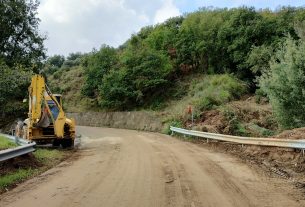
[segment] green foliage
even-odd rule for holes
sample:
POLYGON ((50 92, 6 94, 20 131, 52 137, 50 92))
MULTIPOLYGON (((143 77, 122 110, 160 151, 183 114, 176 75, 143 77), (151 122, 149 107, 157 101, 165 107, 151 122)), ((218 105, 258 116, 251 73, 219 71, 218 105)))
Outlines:
POLYGON ((264 128, 252 123, 253 124, 250 124, 249 128, 254 131, 261 136, 266 137, 271 136, 275 134, 275 132, 269 129, 264 128))
POLYGON ((164 54, 174 55, 176 54, 168 54, 171 52, 168 50, 174 49, 175 44, 177 40, 180 26, 182 24, 183 18, 184 17, 174 17, 176 18, 171 18, 166 21, 165 23, 155 26, 145 38, 145 42, 150 48, 164 52, 164 54))
POLYGON ((170 135, 171 133, 172 135, 172 131, 170 130, 170 126, 181 128, 183 128, 184 127, 182 121, 180 120, 176 120, 172 119, 174 120, 168 120, 164 126, 162 133, 170 135))
POLYGON ((37 170, 35 170, 30 168, 28 169, 20 169, 15 172, 5 175, 1 176, 0 179, 0 190, 3 190, 11 185, 15 183, 18 183, 32 176, 33 176, 33 174, 37 173, 37 170))
POLYGON ((56 72, 52 75, 48 75, 48 85, 53 93, 58 93, 63 95, 63 104, 65 112, 82 112, 90 110, 97 110, 97 100, 87 97, 82 95, 82 88, 84 85, 85 80, 84 79, 84 70, 82 66, 75 66, 68 69, 61 68, 56 72))
POLYGON ((8 118, 10 116, 23 116, 26 109, 26 105, 22 103, 22 99, 26 97, 26 93, 32 72, 37 72, 41 69, 42 61, 45 57, 45 49, 43 45, 45 37, 39 34, 38 26, 40 21, 37 17, 37 10, 39 3, 35 0, 28 1, 22 0, 4 0, 0 2, 0 72, 0 116, 8 118))
POLYGON ((267 97, 267 94, 260 88, 256 90, 255 93, 255 99, 256 103, 261 103, 261 101, 265 99, 266 101, 267 97))
POLYGON ((223 57, 220 57, 221 54, 218 47, 223 47, 223 45, 217 45, 217 40, 220 29, 224 22, 224 15, 227 11, 223 9, 219 9, 211 10, 203 8, 197 12, 189 14, 182 23, 181 28, 179 34, 179 38, 176 44, 177 50, 178 62, 180 66, 185 65, 191 66, 193 70, 194 69, 198 69, 205 72, 209 71, 218 72, 223 66, 218 65, 222 60, 223 57))
POLYGON ((14 114, 16 115, 22 111, 23 111, 27 108, 22 104, 22 100, 26 95, 25 90, 28 86, 30 80, 31 74, 31 73, 27 71, 27 70, 20 66, 18 67, 10 68, 4 63, 5 62, 0 60, 0 75, 1 73, 0 80, 0 110, 1 114, 0 115, 4 116, 4 114, 14 114), (11 104, 16 100, 20 100, 20 104, 11 104))
POLYGON ((44 67, 43 71, 48 75, 55 73, 55 72, 59 70, 58 69, 62 67, 62 66, 65 61, 65 57, 61 55, 56 55, 49 57, 46 62, 44 67))
POLYGON ((249 136, 250 134, 243 123, 242 122, 234 111, 229 107, 223 107, 220 109, 225 118, 228 123, 229 133, 234 135, 241 136, 249 136))
POLYGON ((45 57, 45 49, 43 45, 45 38, 39 34, 38 27, 40 20, 36 17, 39 4, 37 0, 30 1, 20 0, 4 0, 0 2, 0 48, 0 59, 3 59, 9 67, 20 64, 27 67, 33 67, 37 71, 39 66, 41 66, 41 62, 45 57))
POLYGON ((176 43, 177 55, 177 62, 180 67, 190 70, 197 70, 212 73, 221 73, 226 72, 233 73, 240 78, 249 82, 253 82, 255 75, 260 75, 258 71, 267 65, 270 58, 271 48, 276 48, 285 34, 289 32, 296 38, 294 27, 294 20, 304 18, 304 9, 300 8, 282 8, 275 12, 269 10, 255 11, 254 8, 241 7, 233 9, 214 9, 204 8, 196 12, 187 15, 181 26, 176 43))
POLYGON ((16 147, 17 145, 13 142, 4 137, 0 136, 0 150, 3 150, 4 149, 16 147))
POLYGON ((190 90, 190 94, 192 97, 191 102, 199 111, 211 109, 215 106, 218 106, 240 97, 247 91, 247 86, 239 80, 228 74, 221 75, 214 75, 208 76, 198 83, 194 83, 190 90))
POLYGON ((86 56, 84 61, 83 64, 85 70, 86 82, 83 88, 82 89, 82 93, 87 96, 92 97, 96 97, 98 94, 98 89, 102 82, 103 77, 110 72, 110 70, 115 68, 118 62, 118 55, 115 49, 106 45, 103 45, 99 51, 93 51, 91 55, 86 56))
POLYGON ((168 84, 167 77, 171 73, 172 67, 168 58, 160 52, 143 47, 138 49, 137 51, 126 51, 121 60, 122 64, 121 68, 117 70, 111 70, 103 79, 99 89, 100 91, 101 100, 100 104, 104 107, 114 109, 129 109, 133 107, 141 105, 150 100, 156 95, 156 92, 161 91, 168 84))
POLYGON ((300 40, 297 41, 292 39, 291 37, 287 37, 281 49, 276 52, 275 56, 270 63, 271 70, 264 73, 260 80, 259 84, 262 89, 267 95, 272 105, 276 117, 278 121, 283 128, 303 127, 305 123, 305 116, 304 112, 305 108, 305 59, 304 55, 305 53, 305 42, 300 40))
MULTIPOLYGON (((298 35, 303 35, 302 23, 305 19, 305 8, 283 7, 273 11, 267 9, 258 11, 251 7, 241 7, 230 9, 220 9, 202 8, 196 12, 190 13, 182 17, 171 18, 163 23, 142 28, 137 34, 133 34, 130 39, 117 49, 105 45, 98 51, 87 54, 82 63, 85 70, 85 84, 81 91, 83 95, 97 100, 102 108, 121 110, 144 107, 154 109, 163 107, 166 99, 166 93, 171 93, 171 87, 185 76, 191 74, 223 74, 228 73, 247 83, 249 92, 253 92, 257 89, 256 82, 256 76, 260 76, 264 72, 270 70, 269 61, 284 40, 285 35, 290 34, 293 39, 299 39, 298 35)), ((217 93, 210 86, 206 85, 204 95, 198 95, 205 98, 194 98, 193 103, 201 110, 212 108, 230 100, 235 96, 235 88, 231 85, 233 89, 214 87, 217 93)), ((224 87, 220 81, 219 86, 224 87)), ((184 94, 179 92, 175 94, 184 94)))
POLYGON ((74 61, 74 60, 82 58, 83 54, 81 52, 77 52, 75 53, 70 53, 67 58, 67 60, 74 61))
POLYGON ((53 160, 59 160, 63 158, 64 156, 64 152, 62 151, 56 150, 42 149, 38 149, 33 153, 36 159, 40 162, 44 164, 53 164, 51 163, 55 161, 53 160))
POLYGON ((272 47, 270 46, 262 45, 260 46, 253 46, 251 51, 246 62, 250 67, 250 69, 254 75, 259 76, 263 73, 262 72, 269 70, 269 62, 274 53, 272 47))
POLYGON ((63 70, 58 70, 53 74, 54 78, 56 78, 57 79, 61 77, 63 73, 63 70))
POLYGON ((59 68, 62 66, 65 61, 65 57, 61 55, 56 55, 49 57, 47 60, 47 64, 49 64, 51 66, 59 68))

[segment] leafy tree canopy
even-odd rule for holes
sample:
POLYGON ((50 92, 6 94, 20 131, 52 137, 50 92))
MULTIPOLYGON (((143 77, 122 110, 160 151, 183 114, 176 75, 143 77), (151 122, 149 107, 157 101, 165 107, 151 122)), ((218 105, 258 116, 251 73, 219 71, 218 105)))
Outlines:
POLYGON ((40 21, 37 17, 37 9, 39 4, 37 0, 1 0, 0 5, 0 58, 4 60, 7 65, 11 67, 15 65, 20 64, 24 66, 33 68, 37 71, 41 65, 41 61, 45 58, 45 49, 43 43, 45 37, 39 34, 38 27, 40 21))

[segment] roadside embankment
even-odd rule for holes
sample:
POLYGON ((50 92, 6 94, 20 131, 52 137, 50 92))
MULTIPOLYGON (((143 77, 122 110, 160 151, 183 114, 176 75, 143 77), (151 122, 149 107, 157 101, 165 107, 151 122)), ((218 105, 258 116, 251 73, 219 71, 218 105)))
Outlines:
POLYGON ((133 112, 91 112, 71 113, 67 113, 67 117, 76 119, 76 125, 87 126, 103 127, 118 128, 129 129, 149 131, 158 132, 162 131, 163 127, 161 119, 156 115, 152 113, 139 111, 133 112))

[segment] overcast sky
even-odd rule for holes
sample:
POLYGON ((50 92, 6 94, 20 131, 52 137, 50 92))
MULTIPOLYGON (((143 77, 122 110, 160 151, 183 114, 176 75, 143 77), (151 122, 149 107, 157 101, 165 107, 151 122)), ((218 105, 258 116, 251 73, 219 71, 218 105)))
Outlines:
POLYGON ((49 39, 45 41, 48 51, 48 55, 60 54, 67 55, 72 52, 89 52, 94 48, 98 49, 103 44, 107 44, 116 47, 122 44, 129 38, 131 34, 138 32, 141 27, 162 22, 170 17, 177 16, 187 12, 195 11, 200 7, 208 6, 233 8, 243 5, 250 6, 254 6, 257 8, 269 8, 274 9, 280 5, 305 6, 304 0, 149 0, 57 0, 42 0, 38 12, 41 20, 40 27, 41 32, 47 35, 49 39))

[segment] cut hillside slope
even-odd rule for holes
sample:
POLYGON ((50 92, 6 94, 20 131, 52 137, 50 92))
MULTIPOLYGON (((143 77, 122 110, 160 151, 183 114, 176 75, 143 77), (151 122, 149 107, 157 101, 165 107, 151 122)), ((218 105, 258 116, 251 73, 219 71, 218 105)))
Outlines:
POLYGON ((264 104, 256 103, 255 97, 245 97, 242 99, 237 101, 233 101, 228 103, 213 110, 202 112, 197 120, 195 120, 195 126, 191 127, 191 122, 188 120, 186 123, 188 126, 196 130, 204 131, 209 132, 244 136, 263 137, 270 136, 276 133, 278 129, 277 124, 273 117, 271 108, 269 104, 264 104))
POLYGON ((80 112, 96 110, 98 109, 94 108, 95 104, 95 100, 90 99, 81 95, 81 89, 84 83, 83 70, 81 66, 70 67, 72 68, 61 69, 48 77, 48 83, 53 93, 59 93, 63 95, 63 103, 64 107, 67 112, 80 112))
MULTIPOLYGON (((155 105, 139 109, 152 114, 157 114, 165 126, 164 133, 169 133, 168 126, 172 125, 180 127, 191 128, 195 130, 235 135, 263 137, 273 135, 277 133, 278 127, 272 115, 272 110, 270 105, 265 102, 258 104, 254 96, 247 95, 247 85, 233 76, 227 74, 217 75, 191 74, 177 81, 167 91, 168 97, 155 105), (193 110, 194 123, 192 126, 191 116, 188 112, 189 105, 193 110)), ((54 93, 63 93, 64 106, 67 112, 90 112, 102 111, 103 109, 97 107, 97 100, 86 98, 81 94, 81 90, 84 83, 83 70, 80 65, 69 69, 64 69, 56 72, 48 78, 49 83, 54 93)))
MULTIPOLYGON (((233 76, 224 74, 225 75, 199 75, 188 82, 188 87, 186 88, 187 94, 179 100, 171 100, 166 108, 162 110, 161 114, 165 123, 168 125, 172 125, 202 131, 234 135, 249 136, 269 136, 274 134, 277 132, 278 128, 277 124, 273 117, 271 106, 266 102, 257 103, 256 97, 247 94, 247 88, 246 84, 235 78, 233 76), (190 106, 192 109, 194 121, 192 125, 192 117, 189 111, 190 106)), ((184 81, 183 86, 187 85, 184 81)))

